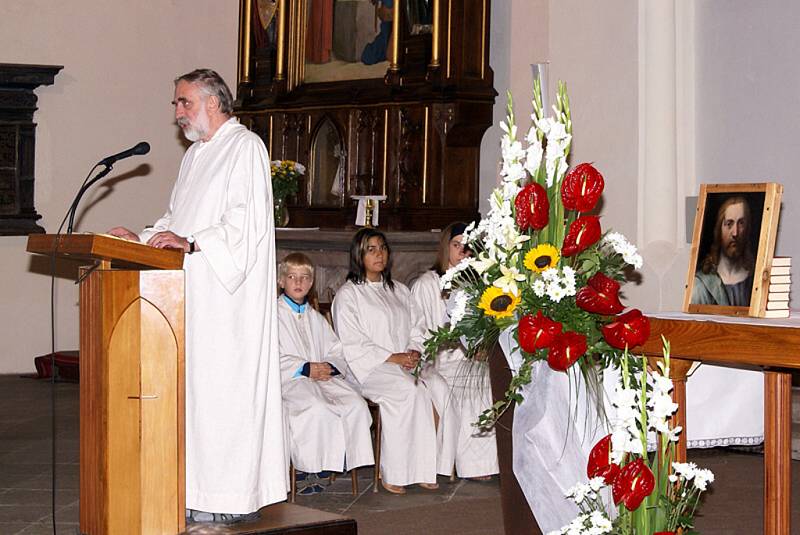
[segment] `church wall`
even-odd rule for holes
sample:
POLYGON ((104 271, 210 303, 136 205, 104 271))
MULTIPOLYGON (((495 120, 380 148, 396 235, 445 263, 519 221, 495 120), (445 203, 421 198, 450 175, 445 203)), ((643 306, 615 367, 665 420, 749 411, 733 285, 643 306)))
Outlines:
MULTIPOLYGON (((4 0, 0 36, 1 62, 64 65, 53 86, 37 88, 39 110, 33 115, 37 126, 35 207, 42 216, 40 223, 48 232, 55 232, 76 190, 95 162, 144 140, 151 144, 150 154, 118 162, 106 181, 94 187, 82 202, 83 216, 78 219, 77 231, 104 231, 118 223, 138 230, 163 214, 184 147, 173 117, 171 102, 174 76, 204 65, 215 69, 235 87, 238 2, 210 0, 126 0, 53 2, 49 0, 4 0)), ((32 372, 34 356, 49 352, 49 278, 42 273, 47 267, 25 252, 25 237, 0 237, 0 277, 3 297, 0 312, 0 373, 32 372)), ((76 349, 78 345, 77 287, 66 277, 57 282, 57 349, 76 349)))
MULTIPOLYGON (((697 163, 698 183, 775 181, 784 184, 782 213, 776 249, 777 256, 794 256, 795 274, 800 256, 800 242, 795 231, 800 227, 800 180, 797 175, 800 168, 800 67, 794 53, 800 46, 800 4, 792 0, 779 0, 760 2, 708 0, 697 5, 697 163)), ((797 307, 796 291, 792 295, 792 307, 797 307)))
MULTIPOLYGON (((494 112, 496 125, 505 117, 506 90, 512 90, 521 137, 530 125, 532 80, 531 63, 550 61, 550 93, 553 97, 558 79, 567 81, 572 106, 575 137, 571 162, 594 161, 608 179, 603 211, 607 222, 633 239, 636 231, 636 207, 630 201, 636 197, 637 105, 637 3, 630 0, 616 0, 612 2, 590 3, 574 0, 544 1, 515 0, 508 2, 496 2, 492 4, 491 61, 498 95, 494 112)), ((495 125, 484 135, 481 157, 481 211, 487 211, 486 198, 495 184, 499 158, 500 129, 495 125)))

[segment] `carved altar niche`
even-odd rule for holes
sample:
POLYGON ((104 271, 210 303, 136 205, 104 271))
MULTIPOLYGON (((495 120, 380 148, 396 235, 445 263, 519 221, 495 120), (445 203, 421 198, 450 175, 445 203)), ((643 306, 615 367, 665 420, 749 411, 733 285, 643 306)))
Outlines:
POLYGON ((35 125, 33 115, 37 108, 37 98, 33 90, 40 86, 53 84, 55 75, 64 67, 60 66, 9 64, 0 63, 0 235, 27 235, 33 233, 43 233, 44 229, 35 222, 42 217, 35 211, 34 202, 35 125))
POLYGON ((493 74, 489 64, 489 1, 455 2, 440 0, 395 0, 390 10, 379 11, 369 0, 240 0, 239 72, 236 113, 240 120, 263 138, 273 160, 286 159, 300 162, 308 169, 298 194, 289 204, 291 227, 345 228, 354 224, 356 204, 352 195, 387 195, 380 207, 380 227, 392 230, 425 230, 442 227, 455 220, 474 220, 478 214, 480 141, 491 124, 494 99, 493 74), (367 50, 380 32, 388 33, 383 60, 383 46, 370 48, 378 63, 365 65, 367 50))

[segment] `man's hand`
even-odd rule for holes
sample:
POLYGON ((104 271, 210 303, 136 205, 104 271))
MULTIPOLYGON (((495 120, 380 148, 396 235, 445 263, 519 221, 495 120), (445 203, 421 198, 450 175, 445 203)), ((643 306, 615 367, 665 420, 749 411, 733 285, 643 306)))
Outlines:
POLYGON ((108 234, 131 241, 140 242, 138 235, 134 233, 128 229, 124 227, 118 226, 120 227, 115 227, 106 232, 108 234))
POLYGON ((330 380, 333 376, 333 367, 327 362, 323 362, 319 363, 315 362, 311 362, 309 372, 309 378, 315 380, 321 381, 325 381, 330 380))
POLYGON ((190 248, 190 245, 186 238, 179 236, 170 231, 163 231, 155 234, 148 240, 147 244, 153 247, 160 248, 169 248, 178 249, 188 253, 190 248))

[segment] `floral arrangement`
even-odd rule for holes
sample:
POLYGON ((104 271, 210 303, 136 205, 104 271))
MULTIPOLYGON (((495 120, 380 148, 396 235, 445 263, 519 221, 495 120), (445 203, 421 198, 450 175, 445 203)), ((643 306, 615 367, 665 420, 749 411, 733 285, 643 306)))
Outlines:
POLYGON ((277 160, 271 162, 271 173, 273 198, 276 202, 283 201, 298 192, 299 184, 299 177, 305 174, 306 168, 300 163, 289 160, 277 160))
POLYGON ((469 357, 483 354, 496 343, 501 331, 511 328, 524 360, 513 376, 505 398, 480 415, 479 426, 492 426, 510 403, 523 401, 519 389, 530 382, 532 362, 544 360, 556 371, 580 370, 586 378, 609 365, 618 365, 624 350, 643 344, 649 336, 649 320, 634 308, 626 312, 619 293, 627 267, 640 268, 643 260, 634 247, 622 234, 602 231, 599 215, 591 215, 604 189, 604 177, 590 162, 569 169, 567 164, 572 141, 572 123, 566 86, 560 81, 553 117, 543 115, 540 80, 534 80, 532 125, 523 142, 518 139, 510 93, 508 97, 507 120, 500 125, 503 131, 501 182, 489 197, 490 209, 485 218, 467 228, 462 239, 474 254, 447 271, 441 278, 442 289, 449 291, 452 303, 449 323, 433 333, 426 344, 426 359, 433 359, 440 348, 462 342, 469 357))
POLYGON ((675 445, 681 428, 671 426, 669 419, 678 407, 671 399, 672 382, 669 378, 669 344, 664 341, 664 360, 658 363, 660 371, 649 371, 643 361, 639 373, 631 373, 627 353, 623 356, 621 377, 612 399, 616 414, 611 421, 611 433, 599 441, 591 450, 587 468, 588 483, 575 485, 566 495, 578 505, 580 513, 571 523, 548 535, 653 534, 657 535, 676 534, 680 530, 684 535, 692 533, 692 521, 701 494, 714 479, 713 473, 694 464, 673 462, 675 445), (603 498, 603 487, 611 486, 611 496, 617 508, 616 518, 611 518, 603 498), (653 452, 648 454, 648 437, 658 436, 653 452))

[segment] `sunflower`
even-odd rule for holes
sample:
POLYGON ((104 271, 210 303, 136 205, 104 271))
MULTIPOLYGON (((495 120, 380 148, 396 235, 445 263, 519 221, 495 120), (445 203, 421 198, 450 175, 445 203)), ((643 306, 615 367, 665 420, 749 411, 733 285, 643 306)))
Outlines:
POLYGON ((502 318, 511 316, 515 308, 520 302, 521 298, 513 293, 505 292, 499 288, 493 286, 487 288, 482 295, 478 307, 484 310, 484 314, 498 318, 502 318))
POLYGON ((540 273, 550 268, 556 267, 560 258, 558 250, 550 244, 541 244, 532 249, 525 255, 524 262, 524 266, 529 270, 540 273))

